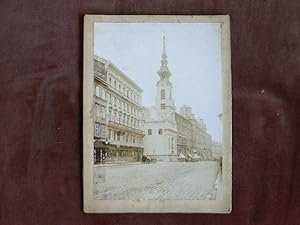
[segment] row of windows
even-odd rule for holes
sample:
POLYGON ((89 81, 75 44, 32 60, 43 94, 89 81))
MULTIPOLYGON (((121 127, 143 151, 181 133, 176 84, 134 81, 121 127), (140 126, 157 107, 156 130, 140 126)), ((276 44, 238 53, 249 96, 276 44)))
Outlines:
POLYGON ((179 135, 186 136, 192 136, 192 130, 180 125, 177 126, 177 131, 179 135))
MULTIPOLYGON (((162 129, 158 129, 158 134, 161 135, 163 134, 163 130, 162 129)), ((152 129, 148 129, 148 135, 152 135, 152 129)))
POLYGON ((106 131, 105 133, 106 128, 105 130, 105 125, 97 123, 95 123, 94 132, 94 136, 97 137, 101 137, 105 138, 106 136, 106 131))
MULTIPOLYGON (((166 98, 166 93, 165 89, 161 89, 160 94, 160 96, 161 100, 165 100, 166 98)), ((170 100, 172 98, 171 91, 170 93, 170 100)))
POLYGON ((106 92, 102 86, 96 85, 95 90, 95 95, 98 97, 108 101, 109 103, 123 111, 131 114, 132 115, 140 117, 141 116, 141 112, 137 108, 126 102, 109 93, 106 93, 106 92))
POLYGON ((109 130, 109 140, 111 140, 129 143, 138 144, 143 144, 143 138, 140 136, 135 135, 127 133, 127 132, 118 131, 110 129, 109 130))
POLYGON ((106 107, 104 106, 100 106, 99 104, 95 104, 96 110, 96 116, 101 118, 104 119, 106 118, 106 107))
POLYGON ((140 110, 139 110, 135 107, 130 104, 126 103, 128 102, 123 101, 115 96, 108 94, 108 102, 118 108, 122 111, 129 113, 132 115, 140 117, 140 110))
POLYGON ((96 96, 105 100, 106 98, 106 93, 104 89, 105 88, 100 87, 102 86, 96 85, 95 90, 95 94, 96 96))
POLYGON ((130 117, 130 116, 123 113, 120 113, 109 111, 109 120, 122 125, 137 129, 139 129, 141 124, 140 120, 135 118, 130 117))
POLYGON ((117 91, 121 93, 128 98, 137 103, 140 103, 140 96, 136 94, 126 86, 116 79, 109 77, 108 82, 110 86, 111 86, 117 91))

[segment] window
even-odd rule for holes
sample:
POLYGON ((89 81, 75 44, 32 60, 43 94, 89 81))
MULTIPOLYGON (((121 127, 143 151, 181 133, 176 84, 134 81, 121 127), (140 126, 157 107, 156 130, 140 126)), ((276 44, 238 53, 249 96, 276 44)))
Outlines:
POLYGON ((105 106, 101 106, 101 110, 100 115, 102 119, 105 119, 106 117, 106 110, 105 106))
POLYGON ((108 131, 109 135, 109 139, 111 139, 112 134, 111 136, 112 131, 109 129, 108 131))
POLYGON ((121 84, 119 84, 119 92, 121 92, 121 84))
POLYGON ((95 90, 95 95, 98 97, 100 97, 100 89, 98 85, 96 85, 95 90))
POLYGON ((112 82, 111 77, 109 77, 109 83, 111 86, 112 82))
POLYGON ((111 103, 111 96, 108 92, 107 97, 109 99, 106 99, 110 102, 108 103, 111 103))
POLYGON ((129 99, 129 90, 127 90, 127 96, 129 99))
POLYGON ((104 89, 102 89, 102 99, 106 100, 105 99, 106 93, 104 89))
POLYGON ((114 88, 116 89, 117 84, 116 83, 116 79, 114 82, 114 88))
POLYGON ((162 129, 159 129, 158 132, 159 135, 162 135, 162 129))
POLYGON ((117 133, 117 141, 120 141, 121 132, 119 130, 117 133))
POLYGON ((100 135, 101 137, 105 137, 106 131, 105 133, 106 130, 105 125, 101 124, 100 127, 100 135))
POLYGON ((112 121, 117 122, 117 115, 115 111, 114 114, 114 120, 112 121))
POLYGON ((111 103, 113 106, 114 102, 114 97, 115 96, 111 95, 111 103))
POLYGON ((125 96, 125 87, 123 87, 123 93, 125 96))
POLYGON ((148 129, 148 135, 152 135, 152 129, 148 129))
POLYGON ((163 88, 161 91, 161 100, 164 100, 166 96, 165 90, 163 88))
POLYGON ((109 113, 108 118, 110 120, 112 120, 112 117, 111 119, 112 115, 111 109, 109 109, 109 113))
POLYGON ((99 123, 95 123, 95 137, 100 137, 100 124, 99 123))
POLYGON ((99 104, 95 104, 96 116, 99 117, 100 115, 100 105, 99 104))
POLYGON ((161 104, 161 109, 165 109, 165 104, 161 104))

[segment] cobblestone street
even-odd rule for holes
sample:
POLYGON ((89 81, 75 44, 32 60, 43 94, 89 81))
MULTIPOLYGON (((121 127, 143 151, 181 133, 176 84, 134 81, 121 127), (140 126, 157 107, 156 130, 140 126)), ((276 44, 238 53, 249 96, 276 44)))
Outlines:
POLYGON ((163 200, 190 200, 211 199, 220 198, 221 194, 216 189, 218 186, 221 190, 221 175, 218 176, 219 168, 217 162, 159 162, 151 164, 131 164, 113 165, 95 166, 95 176, 94 180, 95 184, 95 195, 97 199, 118 200, 152 200, 156 199, 163 200))

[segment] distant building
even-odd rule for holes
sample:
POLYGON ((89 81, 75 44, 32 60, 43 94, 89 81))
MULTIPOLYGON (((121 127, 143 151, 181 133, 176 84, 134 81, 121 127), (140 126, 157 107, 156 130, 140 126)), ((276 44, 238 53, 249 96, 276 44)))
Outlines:
POLYGON ((177 149, 178 157, 182 159, 186 159, 188 156, 188 154, 193 154, 193 141, 192 143, 193 138, 193 134, 192 125, 191 121, 180 114, 178 113, 175 114, 177 129, 177 149))
MULTIPOLYGON (((178 137, 185 142, 190 140, 190 144, 185 146, 183 145, 184 148, 189 149, 188 154, 197 154, 201 160, 208 160, 212 159, 212 140, 211 136, 207 131, 206 125, 202 119, 196 119, 192 111, 192 108, 184 105, 180 109, 180 113, 181 117, 178 116, 176 121, 177 123, 177 127, 178 137), (185 134, 185 137, 182 137, 182 134, 185 134), (185 126, 182 125, 185 124, 185 126)), ((182 143, 178 140, 178 148, 182 148, 182 143)))
POLYGON ((94 59, 94 79, 95 87, 94 102, 95 106, 94 131, 95 148, 94 161, 99 162, 130 161, 140 161, 143 153, 143 124, 141 100, 142 89, 115 65, 108 60, 95 56, 94 59))
POLYGON ((145 108, 145 124, 144 129, 145 133, 144 142, 144 154, 154 158, 158 160, 171 160, 177 156, 177 130, 175 116, 175 106, 173 98, 173 88, 172 84, 170 80, 171 73, 168 68, 168 64, 165 46, 165 37, 163 37, 163 50, 161 58, 161 64, 160 68, 157 72, 160 78, 156 85, 156 91, 157 89, 156 97, 155 106, 147 108, 145 108))

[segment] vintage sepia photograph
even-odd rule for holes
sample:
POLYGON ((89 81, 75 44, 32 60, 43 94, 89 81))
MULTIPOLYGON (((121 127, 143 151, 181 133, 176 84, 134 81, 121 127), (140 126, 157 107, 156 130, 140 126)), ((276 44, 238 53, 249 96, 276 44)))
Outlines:
POLYGON ((91 213, 112 212, 204 212, 227 213, 231 212, 231 85, 229 16, 97 16, 89 15, 85 17, 84 38, 84 113, 83 117, 84 157, 84 210, 91 213))

